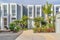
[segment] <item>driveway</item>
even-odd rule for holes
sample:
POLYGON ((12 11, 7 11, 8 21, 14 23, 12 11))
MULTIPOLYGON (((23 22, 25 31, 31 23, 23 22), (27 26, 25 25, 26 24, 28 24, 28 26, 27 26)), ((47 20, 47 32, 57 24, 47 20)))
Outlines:
POLYGON ((17 33, 9 32, 0 32, 0 40, 14 40, 23 32, 21 31, 17 33))
POLYGON ((33 31, 31 30, 26 30, 28 31, 24 31, 20 36, 15 39, 18 40, 60 40, 60 34, 56 33, 33 33, 33 31))

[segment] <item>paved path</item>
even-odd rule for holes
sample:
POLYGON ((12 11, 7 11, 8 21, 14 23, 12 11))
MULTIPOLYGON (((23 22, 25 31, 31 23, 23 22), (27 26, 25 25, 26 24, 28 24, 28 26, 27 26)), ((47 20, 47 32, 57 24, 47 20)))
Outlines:
POLYGON ((26 30, 28 31, 24 31, 16 40, 60 40, 60 34, 52 33, 33 33, 33 31, 31 30, 26 30))
POLYGON ((21 31, 17 33, 7 32, 0 32, 0 40, 14 40, 23 32, 21 31))

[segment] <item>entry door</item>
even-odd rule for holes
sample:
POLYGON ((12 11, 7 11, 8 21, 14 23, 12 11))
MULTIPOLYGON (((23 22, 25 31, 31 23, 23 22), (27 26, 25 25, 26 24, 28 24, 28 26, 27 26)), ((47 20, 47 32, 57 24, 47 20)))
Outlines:
POLYGON ((4 20, 4 28, 7 29, 7 18, 2 19, 4 20))

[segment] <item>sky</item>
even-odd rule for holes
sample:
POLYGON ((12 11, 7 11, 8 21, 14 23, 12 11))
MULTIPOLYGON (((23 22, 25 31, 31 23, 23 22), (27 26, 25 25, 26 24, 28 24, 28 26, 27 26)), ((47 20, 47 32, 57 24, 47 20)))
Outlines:
POLYGON ((56 4, 60 4, 60 0, 4 0, 0 0, 0 3, 13 3, 24 4, 45 4, 46 2, 47 1, 48 1, 48 3, 56 4))

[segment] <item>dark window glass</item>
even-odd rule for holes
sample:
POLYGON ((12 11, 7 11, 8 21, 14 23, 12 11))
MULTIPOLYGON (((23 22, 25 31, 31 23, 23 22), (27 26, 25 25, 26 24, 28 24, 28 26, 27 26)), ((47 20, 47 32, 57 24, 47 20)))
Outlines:
POLYGON ((3 12, 4 10, 4 16, 7 16, 7 5, 3 5, 3 10, 4 8, 3 12))
POLYGON ((32 7, 29 7, 29 17, 32 17, 32 7))
POLYGON ((15 5, 12 5, 12 15, 15 16, 15 5))
POLYGON ((40 7, 37 7, 37 16, 40 16, 40 7))

